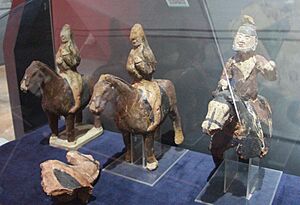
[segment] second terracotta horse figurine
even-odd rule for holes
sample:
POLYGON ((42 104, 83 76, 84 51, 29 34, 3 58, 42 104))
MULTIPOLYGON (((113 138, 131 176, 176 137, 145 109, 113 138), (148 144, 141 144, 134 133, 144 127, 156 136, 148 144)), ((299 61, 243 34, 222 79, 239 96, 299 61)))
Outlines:
MULTIPOLYGON (((93 90, 93 86, 96 81, 94 78, 86 79, 84 77, 83 90, 81 100, 81 104, 79 110, 75 113, 69 113, 69 111, 74 104, 74 101, 71 89, 67 81, 62 78, 47 65, 39 61, 33 61, 30 65, 26 70, 20 86, 21 90, 25 92, 28 91, 34 93, 38 90, 41 90, 42 96, 42 107, 46 114, 48 119, 49 125, 51 129, 51 137, 58 137, 59 132, 58 127, 58 120, 60 116, 65 116, 66 120, 66 129, 67 141, 70 143, 76 143, 75 134, 75 128, 74 130, 75 123, 82 123, 82 111, 88 104, 93 90)), ((102 129, 100 118, 99 116, 94 116, 94 123, 95 129, 102 129)))
POLYGON ((115 122, 118 128, 122 133, 126 149, 125 158, 126 162, 130 160, 131 152, 130 134, 140 134, 144 137, 144 141, 146 160, 146 168, 149 170, 155 170, 159 165, 154 153, 154 140, 155 136, 158 132, 160 124, 165 120, 166 116, 169 116, 172 120, 175 133, 175 138, 174 140, 176 144, 180 144, 183 142, 184 138, 182 130, 180 118, 176 104, 176 97, 174 85, 170 80, 156 80, 160 88, 161 94, 161 118, 159 125, 152 131, 147 131, 148 127, 152 124, 153 118, 153 112, 149 103, 142 90, 136 88, 118 77, 108 74, 104 74, 100 76, 99 80, 95 85, 94 90, 89 107, 92 112, 99 115, 104 109, 107 102, 112 101, 114 102, 116 110, 115 115, 115 122))

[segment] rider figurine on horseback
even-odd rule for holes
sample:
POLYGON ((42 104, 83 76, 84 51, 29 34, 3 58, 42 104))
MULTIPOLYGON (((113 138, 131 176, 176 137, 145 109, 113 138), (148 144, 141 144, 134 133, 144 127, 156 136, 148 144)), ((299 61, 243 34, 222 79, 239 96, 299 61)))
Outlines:
POLYGON ((233 50, 236 51, 236 55, 230 58, 226 63, 220 80, 217 87, 221 90, 225 90, 228 89, 228 83, 225 71, 226 70, 230 83, 234 90, 236 94, 244 100, 250 100, 255 101, 257 97, 258 92, 257 81, 257 74, 260 73, 268 80, 272 81, 276 80, 277 76, 276 75, 275 62, 266 60, 263 56, 254 54, 257 46, 258 41, 255 24, 252 17, 244 15, 244 23, 240 26, 236 35, 233 42, 233 50))
POLYGON ((66 24, 65 24, 60 32, 61 44, 56 55, 56 59, 57 71, 59 75, 65 79, 66 79, 69 84, 73 94, 74 100, 74 105, 69 111, 69 113, 75 113, 78 109, 80 106, 81 101, 82 83, 82 75, 77 72, 77 68, 80 63, 81 59, 79 53, 79 51, 74 41, 73 36, 70 25, 66 24))
MULTIPOLYGON (((253 120, 266 121, 267 117, 267 110, 265 106, 259 101, 258 96, 258 91, 257 76, 260 72, 264 77, 266 79, 272 81, 276 80, 277 76, 275 65, 275 61, 269 61, 264 57, 260 55, 255 54, 256 46, 257 48, 258 41, 255 24, 253 18, 249 16, 245 15, 243 20, 243 24, 239 28, 233 42, 233 49, 237 53, 227 61, 219 82, 217 90, 214 94, 218 93, 219 91, 228 90, 229 88, 228 83, 230 83, 233 93, 239 97, 246 105, 248 110, 253 117, 253 120)), ((262 150, 262 155, 266 154, 267 150, 262 150)))
POLYGON ((148 101, 152 109, 153 115, 149 117, 150 125, 146 131, 154 131, 161 121, 161 98, 160 89, 157 83, 153 80, 152 76, 154 72, 157 63, 154 55, 147 41, 146 36, 142 27, 140 24, 135 24, 132 28, 130 34, 130 40, 133 47, 130 52, 128 58, 126 68, 129 73, 133 78, 133 86, 141 90, 146 98, 143 100, 148 101))
POLYGON ((247 159, 257 157, 262 157, 266 155, 268 151, 272 134, 272 112, 269 104, 266 98, 258 94, 258 89, 257 76, 260 72, 266 79, 271 81, 276 80, 277 75, 274 61, 268 61, 263 56, 255 54, 258 41, 255 24, 252 17, 248 16, 244 16, 244 22, 239 28, 233 42, 233 49, 237 53, 226 62, 221 77, 219 81, 217 90, 213 92, 214 99, 209 102, 207 115, 202 123, 203 132, 211 136, 210 148, 215 166, 208 178, 209 180, 224 159, 224 152, 230 148, 235 147, 240 159, 247 159))

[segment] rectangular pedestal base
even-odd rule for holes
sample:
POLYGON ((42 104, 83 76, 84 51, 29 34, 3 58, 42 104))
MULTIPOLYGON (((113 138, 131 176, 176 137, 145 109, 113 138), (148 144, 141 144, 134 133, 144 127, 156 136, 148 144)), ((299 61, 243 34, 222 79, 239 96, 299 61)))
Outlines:
POLYGON ((244 204, 251 205, 268 205, 272 204, 278 185, 282 175, 282 171, 279 171, 271 169, 260 167, 254 165, 250 165, 251 172, 248 172, 249 168, 249 164, 235 161, 226 162, 226 171, 228 171, 228 165, 239 169, 238 171, 232 179, 229 186, 226 187, 224 192, 224 179, 227 180, 224 176, 225 172, 225 160, 223 162, 209 181, 194 201, 204 204, 221 204, 240 205, 244 204), (246 198, 245 193, 247 189, 247 185, 253 187, 250 194, 246 198))
POLYGON ((55 147, 68 150, 76 150, 81 147, 85 144, 96 138, 102 134, 103 132, 103 128, 94 128, 94 126, 90 124, 82 124, 84 125, 80 125, 76 126, 75 131, 76 138, 74 142, 68 142, 66 135, 66 131, 65 130, 59 134, 59 137, 55 137, 51 136, 49 140, 49 145, 55 147))
POLYGON ((133 163, 129 163, 124 160, 124 155, 123 155, 114 161, 104 168, 104 171, 109 173, 123 177, 133 181, 137 182, 151 186, 154 186, 174 165, 179 160, 189 151, 182 148, 178 148, 167 145, 162 144, 156 141, 154 147, 158 148, 162 151, 160 156, 156 156, 158 160, 158 167, 155 171, 150 171, 144 168, 142 162, 139 164, 133 163))

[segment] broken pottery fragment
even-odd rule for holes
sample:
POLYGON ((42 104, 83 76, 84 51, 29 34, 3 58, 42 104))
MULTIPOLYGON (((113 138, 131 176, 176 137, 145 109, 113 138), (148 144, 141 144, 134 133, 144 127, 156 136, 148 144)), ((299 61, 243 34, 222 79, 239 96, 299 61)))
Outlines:
POLYGON ((100 165, 98 161, 94 159, 91 155, 86 155, 82 154, 77 151, 68 151, 66 157, 69 164, 66 164, 57 160, 48 160, 40 164, 42 181, 41 184, 43 188, 47 195, 51 196, 55 200, 62 202, 66 202, 79 199, 82 203, 87 203, 92 193, 93 187, 92 185, 98 177, 100 172, 100 165))

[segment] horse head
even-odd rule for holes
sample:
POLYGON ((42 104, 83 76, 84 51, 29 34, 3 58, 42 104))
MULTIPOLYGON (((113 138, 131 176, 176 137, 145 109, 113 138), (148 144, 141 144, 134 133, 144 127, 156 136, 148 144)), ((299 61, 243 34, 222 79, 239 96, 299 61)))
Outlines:
POLYGON ((203 120, 202 126, 203 132, 207 134, 212 136, 212 135, 221 130, 231 121, 234 115, 233 109, 232 108, 232 104, 226 100, 223 96, 216 96, 214 99, 209 102, 208 107, 208 111, 204 121, 203 120))
POLYGON ((110 81, 110 80, 112 77, 111 75, 107 74, 102 74, 94 87, 93 92, 91 99, 89 103, 89 108, 92 113, 99 114, 104 110, 106 104, 112 99, 114 87, 110 81))
POLYGON ((38 61, 33 61, 30 65, 26 70, 24 75, 21 81, 20 89, 24 92, 30 91, 31 93, 36 94, 38 93, 38 91, 45 79, 45 76, 41 69, 46 65, 38 61))

